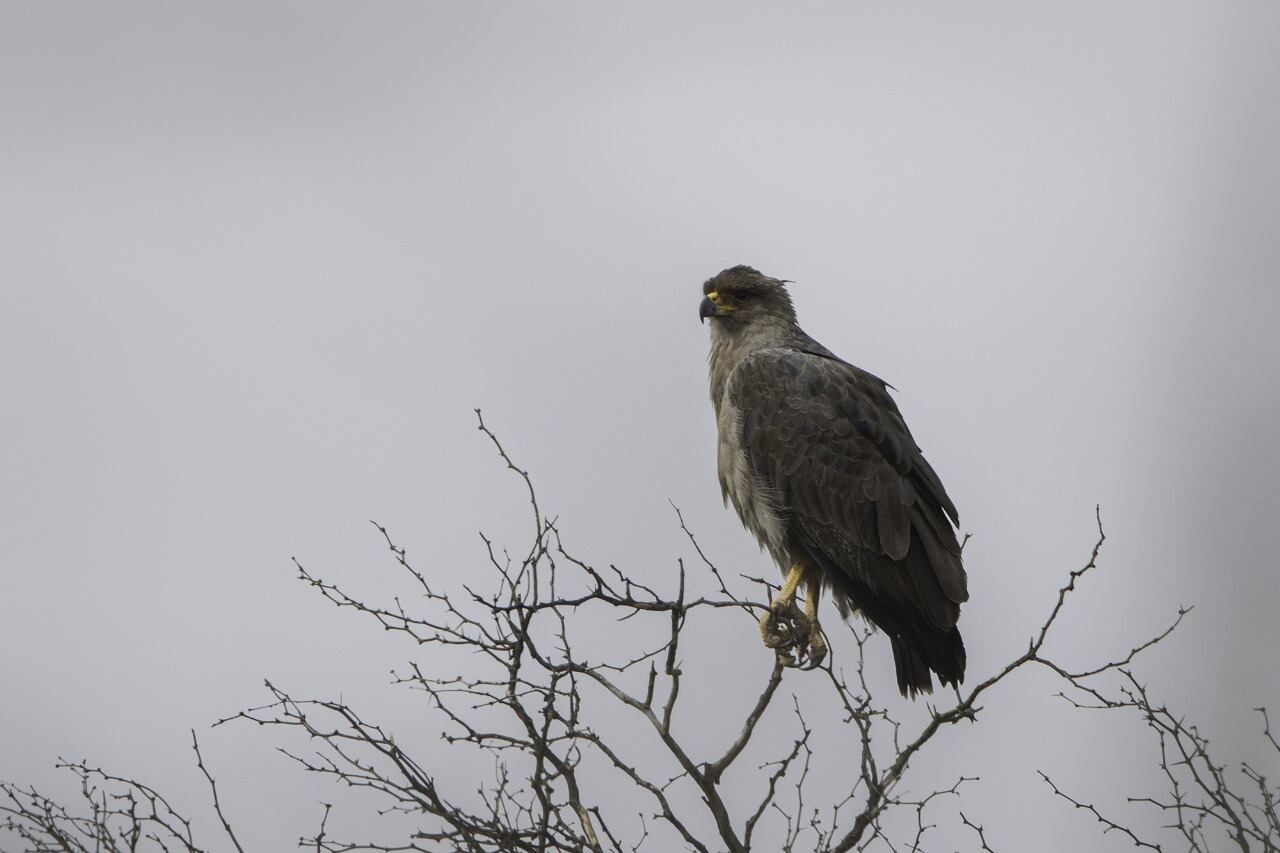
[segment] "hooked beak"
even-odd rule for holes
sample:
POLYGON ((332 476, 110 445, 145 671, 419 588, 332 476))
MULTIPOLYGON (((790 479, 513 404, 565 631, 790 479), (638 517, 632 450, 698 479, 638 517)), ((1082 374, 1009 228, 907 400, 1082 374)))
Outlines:
POLYGON ((713 291, 705 296, 701 302, 699 308, 699 314, 700 322, 705 322, 707 317, 716 316, 717 312, 719 294, 713 291))

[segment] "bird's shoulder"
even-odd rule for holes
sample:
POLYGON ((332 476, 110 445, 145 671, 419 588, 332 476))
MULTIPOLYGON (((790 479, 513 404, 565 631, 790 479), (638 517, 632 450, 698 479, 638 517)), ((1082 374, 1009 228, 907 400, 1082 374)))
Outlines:
POLYGON ((813 424, 842 435, 844 427, 857 428, 873 439, 888 428, 896 427, 905 432, 906 428, 886 382, 873 374, 839 358, 815 342, 807 346, 779 346, 757 350, 741 360, 730 375, 726 390, 730 400, 739 410, 768 414, 788 414, 818 419, 813 424))

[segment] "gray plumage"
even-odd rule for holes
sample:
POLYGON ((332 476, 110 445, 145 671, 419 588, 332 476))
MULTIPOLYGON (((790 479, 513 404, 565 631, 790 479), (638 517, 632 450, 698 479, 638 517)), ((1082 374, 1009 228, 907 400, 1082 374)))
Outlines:
POLYGON ((706 281, 700 316, 711 319, 710 387, 718 428, 718 470, 723 496, 784 572, 798 560, 811 567, 809 596, 829 587, 843 617, 858 611, 888 635, 894 653, 898 684, 904 695, 932 690, 931 670, 944 685, 962 682, 966 655, 956 623, 968 589, 954 527, 959 517, 939 478, 920 451, 882 380, 834 355, 799 328, 785 285, 750 268, 738 265, 706 281))

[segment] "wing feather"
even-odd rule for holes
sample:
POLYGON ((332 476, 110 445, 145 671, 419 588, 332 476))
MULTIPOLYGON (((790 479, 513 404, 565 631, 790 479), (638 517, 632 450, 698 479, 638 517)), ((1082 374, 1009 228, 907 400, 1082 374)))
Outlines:
POLYGON ((967 599, 967 585, 953 525, 959 517, 935 470, 926 462, 882 380, 826 353, 780 348, 759 351, 741 361, 729 379, 728 392, 733 405, 742 413, 740 438, 755 474, 779 496, 782 511, 802 533, 831 554, 848 556, 850 565, 859 561, 847 553, 853 546, 896 561, 902 577, 869 580, 914 592, 910 596, 929 621, 941 629, 954 624, 959 603, 967 599))

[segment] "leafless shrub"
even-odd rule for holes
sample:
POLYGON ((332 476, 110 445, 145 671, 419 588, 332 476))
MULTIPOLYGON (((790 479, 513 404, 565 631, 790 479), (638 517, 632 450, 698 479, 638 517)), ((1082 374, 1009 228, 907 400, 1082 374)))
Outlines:
MULTIPOLYGON (((910 765, 956 725, 978 721, 984 697, 1019 669, 1042 666, 1056 674, 1076 706, 1140 712, 1158 735, 1159 755, 1171 790, 1167 796, 1132 799, 1167 813, 1170 825, 1192 851, 1212 850, 1211 833, 1221 830, 1242 850, 1275 851, 1278 837, 1275 790, 1251 763, 1241 770, 1249 795, 1238 794, 1194 727, 1150 699, 1130 668, 1137 655, 1169 636, 1187 613, 1181 610, 1166 630, 1111 660, 1079 671, 1058 664, 1045 648, 1073 590, 1095 568, 1105 537, 1099 518, 1097 541, 1086 564, 1071 573, 1025 650, 911 730, 873 697, 862 665, 869 629, 851 625, 850 659, 829 658, 816 672, 800 673, 776 663, 763 674, 758 692, 746 708, 718 708, 720 742, 688 736, 682 720, 700 709, 688 707, 681 686, 696 675, 686 643, 712 634, 688 630, 703 619, 732 618, 750 638, 773 590, 765 579, 725 576, 706 556, 676 509, 677 519, 700 561, 692 572, 680 561, 663 592, 613 567, 599 569, 569 552, 554 519, 543 514, 528 474, 516 466, 481 418, 479 428, 527 488, 533 536, 524 555, 515 560, 485 537, 489 588, 447 589, 427 571, 414 566, 384 527, 376 529, 415 591, 415 605, 370 603, 296 564, 302 580, 334 605, 359 612, 425 650, 396 680, 425 694, 453 747, 493 755, 494 777, 482 785, 416 759, 385 729, 340 700, 298 698, 269 681, 270 701, 218 722, 245 721, 297 731, 309 748, 281 750, 305 770, 377 796, 386 811, 412 815, 419 829, 408 838, 344 841, 329 837, 327 805, 319 829, 298 843, 319 853, 346 851, 503 851, 780 850, 784 851, 923 850, 939 806, 959 799, 974 779, 966 776, 925 794, 906 792, 910 765), (818 737, 801 702, 781 687, 790 678, 816 679, 821 691, 807 683, 806 698, 833 703, 858 739, 855 754, 843 757, 851 775, 836 796, 811 784, 818 737), (590 629, 603 621, 631 626, 650 642, 611 656, 590 629), (441 665, 450 651, 470 653, 466 678, 441 665), (745 801, 734 779, 755 782, 755 798, 745 801), (773 756, 753 763, 743 755, 770 752, 773 756), (608 796, 619 784, 635 797, 608 796), (909 817, 888 826, 890 814, 909 817)), ((3 828, 34 850, 133 850, 145 839, 164 849, 195 851, 189 824, 150 788, 71 763, 83 782, 89 813, 79 817, 32 790, 4 785, 3 828)), ((1138 847, 1164 849, 1053 786, 1053 791, 1138 847)), ((976 849, 994 853, 984 826, 959 813, 976 849)), ((200 760, 225 837, 241 849, 218 801, 216 786, 200 760)), ((1276 747, 1263 711, 1265 738, 1276 747)))
MULTIPOLYGON (((1065 675, 1073 693, 1061 695, 1079 709, 1137 713, 1156 736, 1160 769, 1169 789, 1161 796, 1130 796, 1127 801, 1159 810, 1165 828, 1173 830, 1182 838, 1177 848, 1202 853, 1230 848, 1268 853, 1280 850, 1280 811, 1276 808, 1280 787, 1271 784, 1260 767, 1260 759, 1280 757, 1280 746, 1271 732, 1268 711, 1260 707, 1265 748, 1257 760, 1242 762, 1234 774, 1226 764, 1215 761, 1208 750, 1209 742, 1196 726, 1155 701, 1130 669, 1121 667, 1119 685, 1109 689, 1091 685, 1073 675, 1065 675)), ((1165 850, 1166 846, 1139 837, 1132 829, 1104 816, 1094 805, 1078 800, 1062 790, 1043 772, 1039 773, 1055 795, 1094 816, 1105 834, 1119 834, 1140 849, 1165 850)))
MULTIPOLYGON (((138 781, 110 774, 81 762, 60 762, 57 766, 70 772, 78 779, 85 810, 78 813, 31 788, 0 781, 0 829, 22 844, 28 853, 123 853, 147 848, 190 853, 204 853, 194 840, 190 821, 174 809, 162 794, 138 781)), ((210 787, 214 811, 235 851, 245 853, 223 813, 214 779, 205 767, 196 736, 192 731, 192 744, 198 767, 210 787)))

